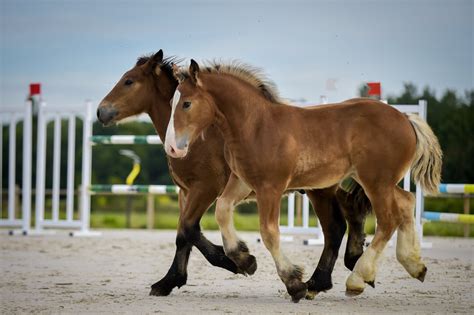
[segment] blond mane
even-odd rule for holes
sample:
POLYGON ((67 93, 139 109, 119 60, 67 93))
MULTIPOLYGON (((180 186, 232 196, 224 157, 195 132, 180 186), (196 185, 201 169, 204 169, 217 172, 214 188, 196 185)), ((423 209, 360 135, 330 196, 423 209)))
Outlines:
MULTIPOLYGON (((266 99, 272 102, 279 103, 283 102, 280 98, 277 88, 274 82, 269 79, 263 72, 262 69, 235 60, 230 62, 224 63, 216 61, 209 61, 200 66, 200 71, 205 73, 226 74, 233 76, 250 84, 261 91, 261 92, 266 99)), ((189 77, 189 73, 187 69, 181 69, 179 74, 185 78, 189 77)))

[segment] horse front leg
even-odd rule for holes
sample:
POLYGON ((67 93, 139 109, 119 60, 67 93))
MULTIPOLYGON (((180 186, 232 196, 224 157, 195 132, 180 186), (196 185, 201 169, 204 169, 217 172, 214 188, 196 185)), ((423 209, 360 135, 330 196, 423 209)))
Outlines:
POLYGON ((200 229, 200 221, 203 215, 212 203, 216 197, 217 193, 204 192, 195 190, 191 190, 186 194, 182 189, 179 195, 180 215, 176 240, 176 250, 174 259, 170 268, 166 275, 159 281, 152 285, 150 295, 161 296, 169 295, 175 286, 179 288, 185 284, 187 280, 187 266, 192 246, 196 246, 204 256, 212 265, 226 269, 234 273, 243 273, 225 254, 222 246, 216 245, 205 238, 200 229))
POLYGON ((263 241, 266 247, 270 252, 274 260, 279 277, 285 285, 288 292, 291 297, 293 302, 297 303, 301 298, 305 297, 307 290, 306 284, 302 282, 303 268, 292 263, 284 254, 280 247, 279 217, 280 213, 280 200, 284 190, 279 190, 272 187, 263 187, 256 192, 260 222, 260 230, 263 241))
POLYGON ((254 274, 257 268, 256 256, 250 255, 249 250, 245 242, 239 239, 236 232, 233 221, 233 211, 235 205, 246 197, 251 193, 251 189, 241 181, 232 173, 222 194, 218 199, 216 203, 216 208, 215 215, 221 232, 226 255, 245 273, 250 275, 254 274))

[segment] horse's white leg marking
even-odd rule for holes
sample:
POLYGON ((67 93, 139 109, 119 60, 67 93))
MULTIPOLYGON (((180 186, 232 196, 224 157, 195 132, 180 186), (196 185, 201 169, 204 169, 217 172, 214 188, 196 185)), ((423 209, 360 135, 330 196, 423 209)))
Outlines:
POLYGON ((348 278, 346 282, 346 288, 351 291, 360 292, 364 290, 366 281, 367 282, 375 280, 376 269, 376 265, 380 254, 377 250, 373 248, 371 244, 366 250, 363 254, 358 260, 352 272, 348 278))
POLYGON ((264 188, 256 192, 260 219, 260 232, 264 243, 266 247, 270 252, 274 260, 278 275, 285 285, 289 294, 291 295, 293 301, 297 302, 306 295, 307 289, 306 284, 302 282, 303 268, 293 264, 286 256, 280 248, 279 213, 280 215, 280 199, 283 191, 276 190, 271 186, 266 189, 264 188))
POLYGON ((392 189, 379 189, 368 194, 377 218, 377 226, 374 237, 370 245, 357 262, 352 272, 346 282, 347 291, 355 293, 361 293, 365 288, 366 283, 373 286, 374 284, 378 260, 386 245, 389 240, 398 226, 400 214, 398 203, 396 197, 395 187, 392 189))
POLYGON ((396 253, 398 261, 400 262, 411 276, 415 278, 418 278, 425 268, 425 266, 420 257, 421 254, 419 241, 417 233, 415 232, 415 228, 413 220, 410 223, 400 227, 398 231, 396 253))
POLYGON ((279 246, 277 248, 273 248, 269 249, 274 260, 277 270, 277 272, 280 278, 283 282, 286 282, 291 274, 294 273, 295 269, 302 273, 303 272, 302 268, 297 266, 292 263, 289 259, 282 251, 279 246))
POLYGON ((226 198, 220 197, 216 203, 216 209, 215 214, 222 236, 225 253, 229 253, 237 249, 239 240, 234 226, 233 219, 233 214, 234 202, 231 200, 226 198))
POLYGON ((235 251, 238 249, 239 241, 233 222, 233 212, 235 204, 242 200, 250 194, 251 190, 249 187, 232 174, 222 195, 218 199, 216 203, 216 209, 215 214, 217 222, 221 231, 225 252, 230 253, 235 251))

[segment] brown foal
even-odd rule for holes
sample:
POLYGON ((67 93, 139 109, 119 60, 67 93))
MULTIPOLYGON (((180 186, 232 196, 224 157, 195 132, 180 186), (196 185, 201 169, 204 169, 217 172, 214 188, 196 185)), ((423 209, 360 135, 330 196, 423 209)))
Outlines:
POLYGON ((237 247, 238 241, 231 227, 231 207, 234 202, 255 191, 259 211, 261 235, 265 245, 272 255, 275 262, 278 274, 295 302, 305 296, 307 287, 302 281, 302 270, 286 257, 280 247, 279 229, 280 199, 283 193, 290 189, 319 189, 336 185, 346 178, 351 177, 362 186, 372 205, 377 219, 377 226, 375 235, 369 247, 357 262, 346 283, 347 294, 359 294, 364 290, 366 283, 374 285, 377 260, 394 231, 398 228, 397 258, 411 276, 423 281, 427 270, 420 257, 420 250, 414 225, 413 211, 415 199, 412 194, 401 189, 397 184, 411 166, 415 182, 420 182, 426 192, 436 192, 440 181, 442 153, 437 139, 426 122, 414 115, 406 115, 383 103, 368 99, 354 99, 342 103, 307 109, 291 106, 270 100, 261 93, 250 69, 237 65, 212 65, 201 70, 196 61, 192 60, 188 72, 175 70, 175 75, 180 82, 173 97, 171 116, 166 135, 165 151, 174 158, 185 158, 192 150, 191 146, 206 128, 214 124, 223 134, 225 145, 225 156, 232 173, 220 198, 217 202, 216 217, 224 238, 225 252, 231 252, 237 247))
MULTIPOLYGON (((189 154, 183 159, 168 158, 170 173, 175 183, 181 187, 179 197, 180 215, 176 240, 176 253, 172 264, 167 274, 152 286, 151 295, 168 295, 174 287, 180 287, 186 283, 188 260, 192 246, 196 246, 211 264, 228 270, 235 273, 250 274, 254 273, 256 268, 255 258, 250 254, 244 242, 238 242, 237 250, 225 252, 222 247, 212 244, 201 234, 199 224, 203 214, 223 191, 231 173, 224 157, 224 142, 221 134, 216 127, 212 125, 202 130, 201 136, 190 146, 189 154)), ((158 134, 163 142, 171 114, 170 101, 178 83, 172 72, 171 63, 176 60, 172 58, 163 59, 163 54, 161 50, 153 56, 140 58, 134 67, 125 73, 115 86, 99 105, 97 112, 98 120, 107 125, 125 118, 145 112, 150 116, 158 134)), ((363 231, 365 217, 368 208, 357 195, 365 196, 359 185, 351 194, 339 189, 335 198, 336 186, 326 189, 307 191, 319 217, 325 237, 325 245, 318 267, 308 283, 308 287, 312 294, 332 288, 331 275, 346 227, 343 213, 350 212, 350 217, 346 217, 349 224, 349 234, 345 257, 345 264, 351 271, 363 251, 364 236, 363 231)), ((271 84, 260 84, 259 92, 272 100, 271 84)), ((227 220, 227 230, 233 231, 231 217, 217 216, 219 221, 227 220)))

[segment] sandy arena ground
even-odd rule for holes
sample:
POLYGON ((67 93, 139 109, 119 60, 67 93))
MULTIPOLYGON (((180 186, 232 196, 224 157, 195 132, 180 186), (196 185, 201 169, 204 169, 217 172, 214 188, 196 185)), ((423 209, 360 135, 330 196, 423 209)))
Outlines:
MULTIPOLYGON (((333 277, 334 289, 319 295, 312 301, 304 300, 297 304, 292 303, 278 277, 271 257, 262 244, 256 242, 258 233, 240 233, 258 260, 258 269, 255 275, 248 277, 231 274, 227 271, 210 266, 195 248, 191 255, 188 272, 188 284, 167 297, 148 296, 150 285, 161 278, 168 270, 174 253, 174 231, 107 231, 100 237, 88 238, 72 238, 62 234, 51 236, 7 236, 3 230, 0 239, 0 314, 27 313, 184 313, 296 313, 300 314, 357 313, 474 313, 473 281, 474 240, 439 238, 426 238, 434 244, 433 249, 423 249, 423 256, 429 270, 424 284, 411 278, 396 260, 393 247, 387 248, 380 265, 375 289, 368 287, 362 295, 355 297, 345 297, 345 280, 350 272, 343 266, 342 255, 338 259, 333 277)), ((288 256, 305 267, 306 280, 312 273, 322 250, 322 246, 305 246, 299 239, 282 244, 288 256)), ((219 234, 215 232, 205 232, 213 242, 221 243, 219 234)))

